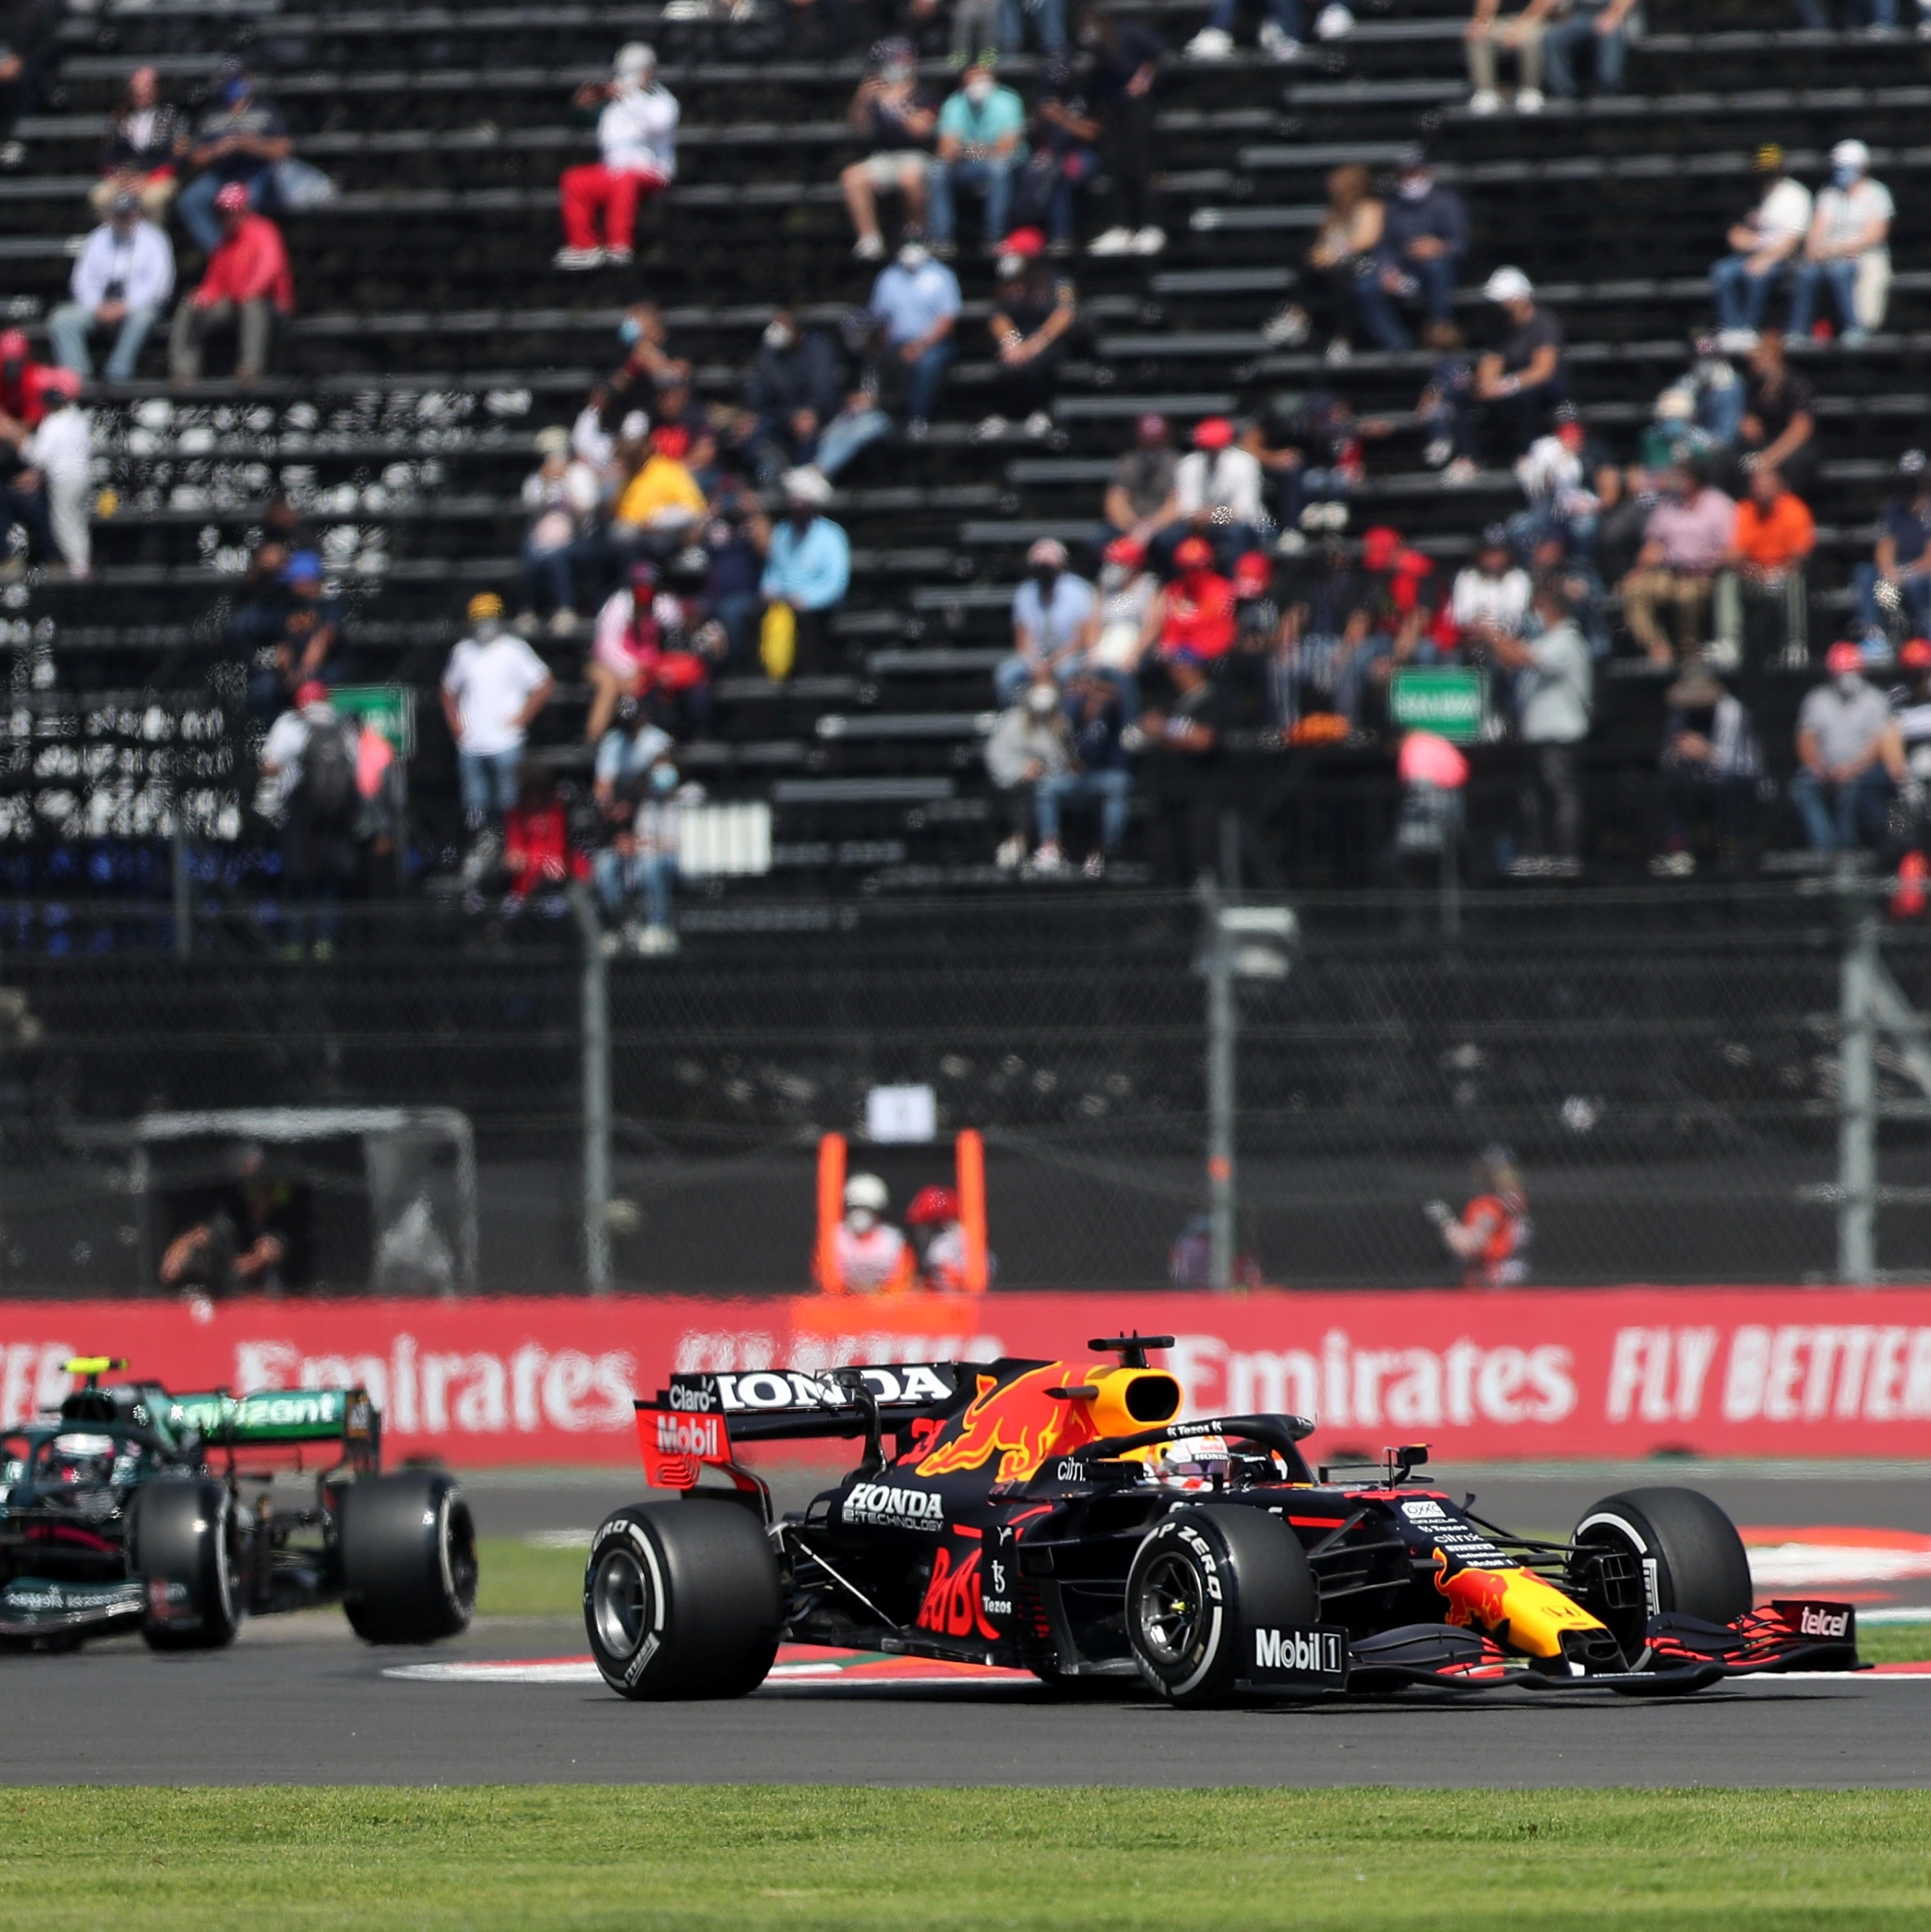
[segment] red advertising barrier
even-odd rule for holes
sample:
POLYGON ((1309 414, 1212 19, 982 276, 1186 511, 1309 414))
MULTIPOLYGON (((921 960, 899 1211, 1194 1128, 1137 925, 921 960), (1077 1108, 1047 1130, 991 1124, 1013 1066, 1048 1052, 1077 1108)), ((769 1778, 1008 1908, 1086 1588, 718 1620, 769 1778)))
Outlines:
POLYGON ((1183 1381, 1192 1414, 1286 1410, 1317 1418, 1316 1458, 1426 1440, 1439 1460, 1588 1456, 1820 1455, 1931 1458, 1931 1290, 1628 1290, 1497 1293, 1263 1293, 1237 1300, 1175 1294, 995 1294, 977 1303, 917 1297, 894 1301, 628 1297, 342 1301, 0 1302, 0 1427, 16 1424, 65 1393, 60 1363, 74 1352, 110 1352, 130 1358, 133 1374, 176 1388, 253 1390, 358 1381, 376 1395, 393 1453, 435 1451, 459 1466, 631 1462, 637 1455, 631 1395, 654 1391, 670 1371, 1015 1355, 1085 1358, 1089 1336, 1132 1328, 1176 1336, 1165 1362, 1183 1381))

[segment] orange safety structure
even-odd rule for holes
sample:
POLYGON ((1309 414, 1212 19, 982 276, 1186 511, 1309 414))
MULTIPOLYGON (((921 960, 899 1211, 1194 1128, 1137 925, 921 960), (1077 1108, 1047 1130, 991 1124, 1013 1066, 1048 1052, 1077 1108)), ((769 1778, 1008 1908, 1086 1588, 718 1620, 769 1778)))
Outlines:
MULTIPOLYGON (((959 1220, 965 1252, 964 1291, 975 1296, 986 1292, 990 1274, 984 1142, 979 1130, 968 1128, 958 1133, 955 1143, 955 1185, 959 1202, 959 1220)), ((845 1136, 832 1132, 820 1137, 817 1187, 817 1231, 812 1271, 816 1285, 822 1293, 840 1296, 849 1292, 838 1260, 837 1232, 844 1218, 844 1194, 850 1156, 845 1136)), ((880 1292, 889 1296, 905 1293, 914 1286, 909 1247, 904 1268, 880 1292)))

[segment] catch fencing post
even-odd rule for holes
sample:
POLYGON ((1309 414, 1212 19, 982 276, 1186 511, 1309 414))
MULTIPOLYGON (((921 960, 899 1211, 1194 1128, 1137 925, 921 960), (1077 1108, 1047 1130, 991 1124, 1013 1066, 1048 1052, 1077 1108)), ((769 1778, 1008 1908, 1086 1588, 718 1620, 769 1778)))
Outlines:
POLYGON ((1879 970, 1877 915, 1873 897, 1848 881, 1844 898, 1846 932, 1841 965, 1837 1272, 1841 1283, 1867 1285, 1875 1279, 1876 1136, 1876 1114, 1875 1076, 1876 984, 1879 970))
POLYGON ((593 1294, 607 1294, 612 1286, 609 1221, 610 1122, 610 1040, 607 967, 601 924, 588 889, 579 881, 569 888, 569 898, 582 941, 583 960, 581 998, 582 1016, 583 1237, 586 1284, 593 1294))

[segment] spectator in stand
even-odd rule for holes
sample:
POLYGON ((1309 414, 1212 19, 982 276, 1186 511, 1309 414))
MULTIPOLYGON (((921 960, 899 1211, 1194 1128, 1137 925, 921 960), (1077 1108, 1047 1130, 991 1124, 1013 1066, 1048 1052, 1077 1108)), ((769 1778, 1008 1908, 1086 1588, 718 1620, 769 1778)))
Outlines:
MULTIPOLYGON (((1576 99, 1582 92, 1576 74, 1579 57, 1587 55, 1598 95, 1612 95, 1619 92, 1627 50, 1627 22, 1637 0, 1547 0, 1546 10, 1551 22, 1544 30, 1543 46, 1545 74, 1549 95, 1559 99, 1576 99)), ((1531 10, 1544 0, 1530 0, 1531 10)))
POLYGON ((922 240, 908 236, 895 260, 879 274, 871 294, 869 309, 883 327, 887 354, 883 367, 890 374, 894 394, 903 382, 908 432, 916 440, 924 436, 945 376, 957 352, 954 334, 961 303, 957 277, 945 263, 934 260, 922 240))
POLYGON ((1346 362, 1352 353, 1351 339, 1357 319, 1367 320, 1363 295, 1371 308, 1378 292, 1378 279, 1384 265, 1384 204, 1369 191, 1369 171, 1360 165, 1348 165, 1332 170, 1327 178, 1327 210, 1306 259, 1310 268, 1326 288, 1325 319, 1329 333, 1326 358, 1332 364, 1346 362))
POLYGON ((581 590, 599 586, 603 568, 603 546, 596 518, 601 498, 599 478, 592 465, 571 452, 569 430, 560 425, 544 429, 535 440, 541 466, 525 479, 521 491, 523 508, 530 520, 523 546, 524 610, 517 621, 526 629, 533 629, 547 611, 552 634, 561 638, 574 634, 579 619, 575 604, 581 590))
POLYGON ((115 331, 115 341, 104 374, 112 382, 132 380, 141 346, 173 292, 175 268, 172 247, 163 230, 142 214, 140 202, 132 190, 123 190, 112 201, 109 220, 90 233, 76 262, 70 280, 71 301, 54 309, 48 324, 58 363, 85 379, 94 374, 87 337, 94 328, 115 331))
POLYGON ((1088 84, 1093 108, 1100 122, 1102 157, 1113 194, 1112 224, 1093 241, 1088 252, 1097 256, 1158 254, 1165 248, 1166 235, 1152 218, 1151 180, 1158 167, 1154 93, 1166 46, 1159 37, 1142 23, 1124 21, 1097 6, 1090 5, 1081 18, 1078 38, 1090 64, 1088 84))
POLYGON ((1069 255, 1074 245, 1075 191, 1096 175, 1099 164, 1096 146, 1102 130, 1087 99, 1086 87, 1069 59, 1061 54, 1050 61, 1040 82, 1033 121, 1034 140, 1012 197, 1014 218, 1022 227, 1043 222, 1054 255, 1069 255))
POLYGON ((1870 154, 1864 142, 1848 139, 1831 149, 1831 181, 1816 197, 1813 216, 1793 287, 1788 328, 1792 341, 1807 338, 1820 286, 1828 286, 1837 308, 1844 344, 1852 346, 1865 340, 1870 328, 1881 325, 1888 298, 1891 269, 1888 236, 1896 207, 1888 190, 1869 177, 1870 154))
POLYGON ((1423 338, 1437 358, 1417 402, 1416 412, 1427 438, 1423 451, 1423 461, 1442 471, 1444 484, 1459 488, 1473 483, 1479 473, 1476 430, 1477 375, 1460 330, 1452 322, 1430 324, 1423 338))
POLYGON ((49 392, 55 387, 66 387, 70 379, 54 366, 34 362, 25 332, 14 328, 0 332, 0 430, 19 436, 37 426, 45 412, 49 392))
POLYGON ((1900 457, 1897 469, 1902 488, 1885 503, 1873 561, 1855 566, 1852 574, 1864 647, 1867 656, 1880 659, 1891 655, 1893 631, 1916 636, 1931 632, 1931 468, 1923 451, 1912 448, 1900 457))
POLYGON ((208 256, 215 255, 230 233, 225 213, 234 206, 232 197, 223 198, 224 190, 232 186, 241 190, 243 212, 259 211, 271 197, 276 165, 289 157, 293 146, 280 110, 256 96, 253 80, 245 72, 234 71, 221 82, 214 105, 202 117, 190 157, 198 173, 178 196, 178 217, 198 246, 208 256))
POLYGON ((472 834, 501 821, 517 801, 518 773, 530 724, 555 694, 550 671, 523 638, 504 628, 502 599, 493 592, 474 596, 467 604, 468 632, 454 647, 441 681, 441 698, 445 721, 457 748, 460 787, 465 824, 472 834))
POLYGON ((18 169, 25 158, 25 146, 15 137, 18 123, 37 105, 43 84, 58 55, 57 32, 62 10, 53 0, 0 0, 0 168, 18 169))
MULTIPOLYGON (((1046 436, 1052 428, 1051 410, 1078 314, 1076 290, 1071 276, 1044 262, 1045 238, 1035 229, 1020 231, 1007 238, 998 262, 988 330, 996 346, 998 367, 993 393, 1007 412, 1021 418, 1026 434, 1035 437, 1046 436)), ((976 433, 982 440, 1003 435, 1008 427, 1006 416, 994 413, 982 420, 976 433)))
POLYGON ((1813 491, 1817 476, 1818 451, 1812 386, 1806 379, 1789 368, 1783 341, 1773 333, 1760 338, 1750 356, 1750 377, 1742 392, 1743 409, 1735 439, 1742 452, 1741 465, 1747 472, 1763 466, 1778 470, 1792 488, 1804 495, 1813 491))
POLYGON ((1006 800, 1009 830, 996 854, 996 862, 1001 870, 1015 870, 1027 857, 1029 833, 1035 821, 1036 788, 1044 781, 1059 776, 1068 770, 1067 726, 1058 687, 1050 676, 1043 676, 1023 687, 1002 712, 987 740, 985 756, 988 776, 1006 800))
POLYGON ((826 424, 817 445, 812 464, 829 480, 835 480, 862 450, 889 434, 891 420, 880 405, 883 349, 879 323, 868 310, 848 310, 840 322, 841 345, 848 357, 856 358, 855 373, 848 360, 840 364, 842 390, 839 408, 826 424))
POLYGON ((795 626, 793 674, 812 676, 823 672, 829 658, 832 628, 850 582, 850 544, 844 529, 822 512, 832 495, 829 484, 814 469, 790 471, 781 480, 784 500, 784 518, 772 526, 760 587, 768 606, 781 605, 790 610, 795 626))
POLYGON ((1753 662, 1762 663, 1789 650, 1800 664, 1807 658, 1804 569, 1817 541, 1814 520, 1807 506, 1786 487, 1779 471, 1767 464, 1752 470, 1747 494, 1736 507, 1731 548, 1723 566, 1735 578, 1741 608, 1720 620, 1720 630, 1735 634, 1753 662))
POLYGON ((176 308, 169 343, 170 378, 177 385, 200 380, 205 338, 209 329, 234 326, 238 339, 235 380, 250 384, 266 372, 276 316, 285 319, 293 313, 295 293, 286 249, 278 227, 265 216, 250 212, 246 188, 241 183, 229 183, 216 197, 222 237, 208 262, 201 284, 176 308))
POLYGON ((861 262, 882 262, 886 253, 878 220, 877 198, 880 193, 897 190, 905 200, 904 219, 909 225, 922 226, 925 220, 928 152, 937 125, 937 113, 916 86, 915 52, 908 40, 895 38, 880 41, 872 50, 871 66, 850 103, 847 118, 852 131, 869 146, 867 157, 844 168, 839 179, 857 238, 852 253, 861 262))
POLYGON ((659 593, 658 566, 646 558, 638 558, 628 566, 627 585, 613 593, 599 610, 585 673, 592 694, 584 735, 592 746, 600 742, 622 700, 640 700, 647 694, 664 654, 665 634, 661 617, 673 615, 673 601, 659 593))
POLYGON ((1042 52, 1049 58, 1063 54, 1066 44, 1065 0, 999 0, 998 19, 999 45, 1001 53, 1014 53, 1021 50, 1025 16, 1032 16, 1042 52))
POLYGON ((607 919, 621 924, 622 940, 641 956, 661 956, 676 951, 679 940, 670 922, 671 890, 676 878, 682 810, 703 802, 702 787, 680 782, 671 737, 655 724, 641 722, 633 733, 613 728, 598 743, 595 756, 593 794, 608 842, 595 854, 592 873, 607 919), (640 899, 646 915, 640 926, 634 915, 640 899))
POLYGON ((1131 539, 1144 550, 1176 522, 1180 514, 1174 489, 1179 460, 1171 447, 1169 424, 1163 416, 1150 411, 1138 419, 1134 446, 1119 457, 1111 474, 1104 499, 1104 514, 1110 533, 1131 539))
POLYGON ((1356 304, 1370 339, 1381 348, 1399 351, 1411 346, 1394 306, 1398 301, 1418 300, 1425 322, 1436 325, 1451 320, 1454 288, 1469 239, 1468 214, 1462 196, 1436 182, 1422 148, 1405 149, 1397 164, 1395 198, 1385 208, 1384 244, 1375 274, 1360 278, 1354 290, 1356 304))
POLYGON ((1169 693, 1144 711, 1127 735, 1128 748, 1139 753, 1138 771, 1148 809, 1148 848, 1157 875, 1168 884, 1189 884, 1201 876, 1217 874, 1222 808, 1225 802, 1225 734, 1234 715, 1228 692, 1193 652, 1183 649, 1160 660, 1169 693))
POLYGON ((559 197, 565 243, 554 257, 555 266, 570 272, 629 264, 634 260, 636 216, 639 203, 667 189, 676 177, 676 136, 680 112, 678 100, 657 82, 655 50, 643 43, 631 41, 619 50, 610 82, 586 83, 573 98, 572 107, 580 117, 594 117, 600 159, 565 170, 559 180, 559 197))
POLYGON ((332 685, 341 681, 343 613, 340 600, 327 592, 319 555, 304 550, 291 555, 282 572, 283 600, 273 613, 268 641, 258 655, 250 681, 250 705, 259 717, 270 717, 304 683, 316 680, 332 685))
POLYGON ((1450 614, 1459 645, 1476 658, 1492 656, 1497 639, 1520 639, 1529 616, 1532 588, 1528 573, 1513 562, 1507 530, 1496 524, 1484 530, 1471 564, 1457 573, 1451 591, 1450 614))
POLYGON ((289 708, 277 716, 262 743, 259 771, 277 804, 291 956, 301 956, 306 929, 313 958, 331 957, 340 937, 340 898, 360 868, 355 839, 362 805, 358 781, 360 730, 352 720, 343 718, 332 704, 328 686, 310 678, 295 688, 289 708))
POLYGON ((599 405, 627 404, 634 394, 649 402, 664 385, 680 377, 687 385, 693 373, 690 362, 670 353, 667 329, 657 304, 646 302, 631 304, 619 325, 618 337, 625 352, 624 362, 601 389, 603 400, 599 405))
POLYGON ((1207 540, 1224 566, 1231 566, 1233 558, 1254 548, 1270 530, 1263 506, 1261 464, 1249 451, 1234 446, 1234 426, 1227 418, 1206 418, 1195 426, 1193 451, 1180 460, 1174 473, 1174 494, 1178 515, 1174 530, 1184 527, 1207 540))
POLYGON ((60 559, 72 580, 83 580, 91 574, 91 532, 90 528, 91 453, 88 420, 73 400, 79 380, 69 376, 70 386, 49 385, 40 422, 27 436, 21 454, 40 478, 47 513, 48 527, 60 559))
POLYGON ((994 691, 1002 706, 1012 705, 1027 685, 1048 677, 1064 684, 1080 670, 1099 639, 1099 604, 1093 585, 1069 570, 1066 548, 1056 539, 1041 538, 1033 544, 1027 554, 1027 575, 1014 593, 1011 609, 1014 655, 999 664, 994 675, 994 691))
POLYGON ((1524 856, 1509 867, 1512 875, 1579 877, 1584 811, 1576 748, 1588 735, 1593 699, 1593 668, 1588 647, 1573 616, 1566 590, 1558 578, 1545 574, 1535 585, 1532 608, 1540 627, 1534 634, 1518 638, 1495 633, 1489 644, 1490 653, 1502 669, 1515 673, 1518 731, 1529 756, 1519 796, 1524 856), (1555 851, 1549 853, 1544 833, 1544 802, 1552 815, 1555 851))
POLYGON ((550 768, 529 760, 520 768, 517 798, 505 817, 502 863, 510 882, 502 910, 512 916, 521 912, 533 894, 542 893, 545 910, 559 916, 564 910, 560 889, 588 874, 588 862, 571 839, 568 815, 550 768))
MULTIPOLYGON (((1300 0, 1263 0, 1265 15, 1257 32, 1258 50, 1277 64, 1291 62, 1300 56, 1304 31, 1300 0)), ((1231 58, 1235 46, 1232 30, 1240 12, 1240 0, 1215 0, 1208 23, 1195 34, 1184 50, 1186 58, 1195 61, 1219 61, 1231 58)))
POLYGON ((1537 440, 1513 467, 1530 507, 1509 521, 1511 542, 1525 554, 1552 538, 1560 541, 1566 552, 1593 565, 1597 526, 1600 517, 1618 504, 1622 488, 1621 474, 1600 446, 1591 441, 1579 412, 1570 404, 1557 407, 1551 433, 1537 440))
POLYGON ((946 100, 938 120, 937 158, 930 174, 931 223, 934 251, 945 258, 954 255, 956 190, 967 188, 983 194, 985 251, 994 255, 1005 233, 1013 175, 1025 160, 1024 110, 1018 94, 997 82, 992 65, 982 60, 965 70, 959 89, 946 100))
POLYGON ((733 477, 726 477, 716 492, 703 539, 708 560, 703 595, 706 614, 725 632, 727 656, 735 664, 746 664, 751 658, 758 619, 764 603, 760 587, 771 530, 760 500, 733 477))
POLYGON ((1813 210, 1810 192, 1789 174, 1783 147, 1768 142, 1758 149, 1754 165, 1759 192, 1756 204, 1727 232, 1731 253, 1712 266, 1711 273, 1719 332, 1717 346, 1727 354, 1754 348, 1768 298, 1776 284, 1792 268, 1810 230, 1813 210))
POLYGON ((1159 653, 1164 661, 1184 656, 1198 664, 1211 666, 1225 657, 1233 646, 1237 632, 1235 593, 1231 579, 1216 571, 1213 548, 1203 537, 1190 536, 1179 544, 1173 556, 1176 574, 1162 590, 1152 621, 1157 630, 1159 653))
POLYGON ((1486 410, 1510 459, 1524 452, 1540 434, 1554 407, 1565 398, 1564 333, 1557 317, 1537 302, 1529 278, 1516 268, 1503 267, 1490 275, 1483 291, 1486 299, 1504 311, 1505 328, 1500 347, 1481 356, 1475 372, 1475 397, 1486 410))
POLYGON ((177 110, 160 100, 157 69, 145 64, 130 74, 124 94, 109 120, 100 160, 100 178, 88 193, 95 212, 105 219, 124 194, 136 196, 139 212, 155 224, 165 222, 178 188, 178 169, 187 154, 190 142, 188 125, 177 110))
POLYGON ((29 559, 43 562, 55 554, 46 479, 27 454, 34 435, 46 415, 45 395, 38 382, 28 392, 27 374, 35 367, 26 362, 26 340, 19 331, 8 331, 0 335, 0 581, 14 581, 20 574, 20 563, 9 554, 8 541, 16 522, 28 533, 29 559))
POLYGON ((1147 565, 1147 546, 1130 536, 1117 538, 1105 546, 1097 587, 1100 598, 1099 638, 1088 657, 1089 668, 1113 680, 1126 695, 1128 721, 1137 716, 1138 710, 1134 677, 1141 662, 1158 636, 1161 583, 1147 565))
POLYGON ((1650 871, 1657 877, 1689 877, 1697 869, 1693 834, 1699 819, 1711 822, 1717 859, 1726 870, 1736 867, 1753 813, 1762 764, 1755 728, 1749 712, 1707 668, 1693 665, 1669 689, 1660 761, 1666 814, 1664 848, 1651 862, 1650 871))
POLYGON ((1083 871, 1089 879, 1102 877, 1109 861, 1117 859, 1126 830, 1133 779, 1132 759, 1123 742, 1126 714, 1122 688, 1116 682, 1096 670, 1076 676, 1066 690, 1064 706, 1068 728, 1066 769, 1038 780, 1035 792, 1036 818, 1039 842, 1033 866, 1038 872, 1051 874, 1063 868, 1060 835, 1062 814, 1068 805, 1097 803, 1100 813, 1099 842, 1084 861, 1083 871))
POLYGON ((757 420, 749 445, 760 482, 768 487, 785 470, 813 462, 822 433, 841 409, 844 394, 838 351, 823 329, 802 328, 793 311, 786 308, 775 313, 765 329, 745 392, 747 407, 757 420))
POLYGON ((1882 835, 1894 773, 1901 782, 1908 777, 1889 701, 1863 674, 1863 658, 1856 644, 1841 640, 1831 645, 1825 659, 1828 681, 1808 692, 1800 710, 1795 740, 1801 767, 1789 782, 1789 793, 1804 820, 1810 848, 1819 853, 1852 851, 1865 842, 1874 845, 1882 835))
POLYGON ((657 428, 649 436, 646 459, 624 486, 616 501, 610 532, 613 545, 627 556, 643 554, 661 558, 682 544, 707 509, 706 498, 685 460, 691 448, 688 429, 675 422, 657 428))
POLYGON ((1526 113, 1539 112, 1545 104, 1541 87, 1545 16, 1549 10, 1546 0, 1531 0, 1522 12, 1504 20, 1500 16, 1500 0, 1477 0, 1465 36, 1471 92, 1468 108, 1474 115, 1493 115, 1502 106, 1498 86, 1497 56, 1503 52, 1514 54, 1518 62, 1519 83, 1514 100, 1518 111, 1526 113))
POLYGON ((1692 458, 1675 472, 1673 494, 1656 505, 1645 525, 1645 542, 1622 586, 1625 620, 1633 638, 1654 664, 1665 665, 1693 656, 1701 648, 1714 578, 1732 549, 1736 508, 1734 501, 1709 484, 1705 460, 1692 458), (1666 604, 1673 609, 1677 637, 1673 642, 1660 620, 1660 607, 1666 604))

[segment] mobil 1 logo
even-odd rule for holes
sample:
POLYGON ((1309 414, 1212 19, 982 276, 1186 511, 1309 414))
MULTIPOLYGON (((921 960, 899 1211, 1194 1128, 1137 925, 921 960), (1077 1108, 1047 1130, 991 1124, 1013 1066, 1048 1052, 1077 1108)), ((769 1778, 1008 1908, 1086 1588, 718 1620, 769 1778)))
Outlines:
POLYGON ((1249 1688, 1340 1690, 1345 1688, 1348 1642, 1345 1630, 1336 1626, 1255 1626, 1248 1628, 1243 1680, 1249 1688))

